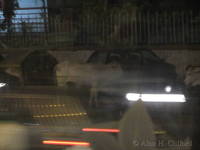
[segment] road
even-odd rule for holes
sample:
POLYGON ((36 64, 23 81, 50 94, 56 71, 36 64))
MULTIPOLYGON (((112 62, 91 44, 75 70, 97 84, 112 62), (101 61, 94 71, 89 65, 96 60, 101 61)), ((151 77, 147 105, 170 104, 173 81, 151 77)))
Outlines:
POLYGON ((15 89, 1 91, 0 96, 1 101, 5 101, 14 107, 15 110, 21 109, 22 110, 29 110, 29 112, 35 121, 35 123, 40 125, 40 127, 63 127, 78 128, 82 125, 87 125, 90 121, 88 117, 87 113, 80 101, 80 99, 77 95, 77 93, 71 93, 64 88, 50 87, 34 86, 36 87, 19 87, 15 89))
MULTIPOLYGON (((2 90, 1 88, 0 95, 0 111, 9 111, 6 106, 12 106, 10 110, 22 110, 23 115, 25 114, 25 120, 30 118, 34 120, 34 124, 29 124, 41 130, 44 138, 63 138, 72 139, 80 136, 82 127, 88 127, 93 126, 92 120, 88 113, 87 109, 85 107, 83 102, 87 99, 87 94, 84 92, 76 91, 58 87, 36 86, 32 87, 29 86, 25 87, 18 87, 14 89, 10 90, 2 90), (26 116, 27 112, 27 118, 26 116)), ((115 122, 108 125, 108 127, 112 127, 117 126, 117 122, 115 122)), ((102 127, 106 128, 105 124, 101 124, 97 127, 102 127)), ((170 138, 170 135, 165 135, 164 138, 170 138)), ((156 134, 164 133, 156 131, 156 134)))

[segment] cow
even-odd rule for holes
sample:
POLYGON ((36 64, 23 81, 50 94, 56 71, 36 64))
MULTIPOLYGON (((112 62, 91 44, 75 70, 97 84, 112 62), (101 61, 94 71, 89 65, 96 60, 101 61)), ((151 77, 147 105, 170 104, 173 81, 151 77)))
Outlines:
POLYGON ((5 72, 19 79, 21 85, 22 84, 24 83, 24 81, 21 69, 19 68, 8 68, 4 70, 6 71, 5 72))
POLYGON ((185 80, 185 84, 188 85, 193 86, 200 85, 200 66, 192 66, 190 65, 186 67, 185 80))
POLYGON ((97 105, 98 93, 105 90, 104 87, 117 81, 122 74, 122 70, 120 64, 115 63, 107 64, 102 64, 82 63, 71 63, 67 61, 64 62, 59 64, 56 67, 57 84, 60 86, 66 85, 66 84, 70 85, 72 83, 76 85, 76 87, 79 87, 83 85, 90 86, 90 96, 89 103, 90 105, 94 102, 95 105, 97 105))

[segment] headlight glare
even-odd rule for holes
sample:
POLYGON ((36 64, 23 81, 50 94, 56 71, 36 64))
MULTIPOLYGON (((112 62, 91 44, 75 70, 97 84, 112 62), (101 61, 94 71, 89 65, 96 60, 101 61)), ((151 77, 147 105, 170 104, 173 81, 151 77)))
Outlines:
POLYGON ((127 100, 132 101, 138 101, 140 99, 145 102, 176 102, 181 103, 186 102, 185 96, 182 94, 143 94, 131 93, 127 93, 126 96, 127 100))

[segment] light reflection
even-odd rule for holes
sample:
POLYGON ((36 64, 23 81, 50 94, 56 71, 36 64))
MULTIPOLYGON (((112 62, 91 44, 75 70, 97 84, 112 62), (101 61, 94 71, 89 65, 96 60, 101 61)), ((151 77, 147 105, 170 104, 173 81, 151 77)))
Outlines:
MULTIPOLYGON (((101 128, 83 128, 82 131, 85 132, 101 132, 114 133, 118 133, 121 131, 119 129, 115 129, 101 128)), ((153 132, 155 133, 153 134, 166 134, 166 131, 158 130, 153 132)))
POLYGON ((43 118, 56 117, 69 117, 80 116, 84 116, 88 114, 86 113, 75 113, 73 114, 60 114, 50 115, 52 114, 48 115, 38 115, 32 116, 35 118, 43 118))
POLYGON ((5 85, 6 87, 6 83, 0 83, 0 88, 4 87, 5 85))
POLYGON ((170 86, 166 86, 165 89, 166 92, 169 93, 172 91, 172 87, 170 86))
POLYGON ((94 128, 83 128, 82 131, 87 132, 105 132, 114 133, 118 133, 121 131, 118 129, 108 129, 94 128))
POLYGON ((71 146, 84 146, 89 147, 91 144, 88 142, 74 141, 64 141, 50 140, 45 140, 44 142, 43 140, 43 144, 50 145, 56 145, 71 146))
POLYGON ((132 101, 137 101, 141 99, 142 101, 147 102, 177 102, 181 103, 186 102, 185 96, 182 94, 141 94, 133 93, 130 93, 126 94, 126 96, 127 100, 132 101))

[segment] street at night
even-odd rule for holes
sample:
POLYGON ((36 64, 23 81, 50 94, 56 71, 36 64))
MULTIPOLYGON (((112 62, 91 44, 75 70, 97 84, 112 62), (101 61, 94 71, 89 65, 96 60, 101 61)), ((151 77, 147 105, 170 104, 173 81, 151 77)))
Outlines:
POLYGON ((0 136, 0 150, 126 150, 199 150, 200 130, 200 58, 200 8, 197 0, 71 0, 0 0, 0 136))

